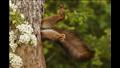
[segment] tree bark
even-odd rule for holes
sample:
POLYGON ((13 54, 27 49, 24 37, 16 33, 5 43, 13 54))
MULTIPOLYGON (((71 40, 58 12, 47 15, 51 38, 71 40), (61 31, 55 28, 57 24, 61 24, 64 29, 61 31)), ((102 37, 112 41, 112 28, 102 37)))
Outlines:
POLYGON ((46 68, 46 66, 43 53, 43 48, 41 44, 39 44, 35 47, 32 47, 28 45, 23 45, 25 44, 22 45, 18 47, 17 47, 16 51, 17 55, 18 55, 22 58, 23 62, 23 64, 22 68, 46 68))
POLYGON ((43 11, 43 6, 42 6, 44 2, 43 0, 12 0, 13 3, 18 6, 18 9, 16 10, 20 11, 20 13, 24 14, 25 18, 25 20, 29 22, 29 24, 30 24, 32 25, 34 30, 34 34, 36 35, 38 43, 37 42, 37 46, 33 46, 35 47, 28 45, 30 44, 23 44, 17 47, 17 48, 15 53, 21 57, 23 61, 23 65, 22 68, 46 68, 45 60, 43 52, 43 47, 41 41, 41 36, 40 29, 41 25, 40 27, 43 11))

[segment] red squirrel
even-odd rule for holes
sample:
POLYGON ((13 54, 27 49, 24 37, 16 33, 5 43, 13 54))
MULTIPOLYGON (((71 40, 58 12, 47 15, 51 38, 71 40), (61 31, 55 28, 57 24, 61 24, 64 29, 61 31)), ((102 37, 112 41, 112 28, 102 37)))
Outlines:
POLYGON ((55 24, 64 19, 65 16, 64 11, 64 7, 65 6, 61 5, 59 11, 58 9, 58 13, 55 15, 49 17, 42 20, 42 27, 43 29, 41 30, 42 40, 45 39, 53 40, 55 41, 59 41, 61 45, 65 50, 65 52, 66 50, 68 54, 69 53, 73 58, 83 60, 87 60, 93 58, 95 53, 93 49, 92 51, 88 46, 87 48, 87 44, 79 38, 78 37, 75 33, 67 30, 58 30, 60 29, 56 30, 58 29, 54 30, 56 29, 51 29, 55 24))

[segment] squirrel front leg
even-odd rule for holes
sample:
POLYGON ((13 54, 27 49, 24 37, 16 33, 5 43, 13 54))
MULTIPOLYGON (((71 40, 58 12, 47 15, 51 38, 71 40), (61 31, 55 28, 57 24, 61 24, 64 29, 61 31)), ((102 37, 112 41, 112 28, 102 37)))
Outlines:
POLYGON ((55 40, 64 41, 65 39, 65 34, 62 34, 52 29, 45 29, 41 31, 42 38, 43 38, 51 40, 55 40))

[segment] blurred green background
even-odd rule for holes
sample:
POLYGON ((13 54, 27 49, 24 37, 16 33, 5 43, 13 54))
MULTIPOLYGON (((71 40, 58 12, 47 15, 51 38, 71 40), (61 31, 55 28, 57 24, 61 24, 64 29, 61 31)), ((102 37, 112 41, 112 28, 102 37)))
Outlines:
POLYGON ((60 46, 59 44, 53 41, 44 41, 44 51, 47 67, 48 68, 111 68, 111 1, 109 0, 46 0, 45 2, 44 9, 45 7, 44 17, 47 17, 55 14, 60 4, 64 4, 65 6, 65 11, 66 13, 65 20, 62 21, 57 24, 56 27, 59 28, 70 30, 74 30, 75 32, 79 33, 80 37, 81 35, 87 44, 88 43, 96 52, 95 57, 91 60, 83 62, 76 60, 75 60, 68 55, 60 46))

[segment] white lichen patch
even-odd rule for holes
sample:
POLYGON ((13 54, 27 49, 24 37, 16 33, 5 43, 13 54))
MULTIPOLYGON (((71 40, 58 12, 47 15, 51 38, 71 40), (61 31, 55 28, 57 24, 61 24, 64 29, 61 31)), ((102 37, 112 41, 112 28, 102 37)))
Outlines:
POLYGON ((11 52, 9 54, 9 62, 13 68, 21 68, 21 67, 23 64, 23 62, 20 56, 18 56, 15 54, 11 52))
POLYGON ((12 50, 12 52, 16 52, 15 51, 18 45, 15 43, 16 38, 16 34, 15 36, 14 31, 10 31, 9 34, 9 45, 12 50))
POLYGON ((16 37, 14 33, 14 31, 10 31, 9 34, 9 41, 11 42, 15 42, 13 41, 17 38, 16 37))
POLYGON ((37 45, 37 39, 35 35, 32 34, 30 35, 31 41, 30 43, 33 45, 37 45))
POLYGON ((20 14, 21 18, 25 19, 23 18, 25 18, 23 14, 20 14))
POLYGON ((12 0, 9 0, 9 4, 10 8, 12 8, 14 13, 15 12, 16 12, 17 7, 18 9, 17 5, 14 4, 10 1, 12 0))
POLYGON ((31 25, 27 23, 19 25, 15 28, 19 29, 19 30, 22 34, 26 33, 29 34, 33 33, 33 29, 31 25))
POLYGON ((19 41, 19 42, 28 44, 30 40, 29 34, 22 34, 21 36, 20 34, 19 41))
POLYGON ((33 29, 31 25, 26 22, 26 23, 19 25, 16 27, 20 32, 21 34, 19 38, 19 43, 24 43, 28 44, 30 42, 31 45, 36 46, 37 44, 37 39, 35 35, 33 33, 33 29))
POLYGON ((31 45, 36 46, 37 44, 37 39, 35 35, 31 34, 22 34, 21 36, 20 34, 19 43, 24 43, 29 44, 29 41, 31 45))
POLYGON ((18 45, 16 43, 10 42, 12 43, 9 43, 10 48, 11 46, 12 52, 16 52, 15 51, 18 45))

